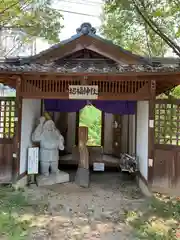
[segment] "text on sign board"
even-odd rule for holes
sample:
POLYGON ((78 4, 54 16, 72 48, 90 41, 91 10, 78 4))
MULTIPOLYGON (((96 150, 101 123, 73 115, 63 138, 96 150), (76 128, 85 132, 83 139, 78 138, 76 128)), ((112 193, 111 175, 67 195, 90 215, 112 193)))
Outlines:
POLYGON ((72 99, 97 99, 98 97, 98 86, 91 86, 87 85, 89 86, 75 85, 70 85, 69 88, 69 98, 72 99))

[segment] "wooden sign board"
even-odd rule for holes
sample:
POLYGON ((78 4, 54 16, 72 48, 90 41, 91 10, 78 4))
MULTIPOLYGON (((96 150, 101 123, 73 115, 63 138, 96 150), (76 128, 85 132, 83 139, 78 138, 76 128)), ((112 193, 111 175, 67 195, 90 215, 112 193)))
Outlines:
POLYGON ((32 148, 28 148, 28 173, 29 175, 34 174, 38 174, 39 168, 39 148, 37 147, 30 147, 32 148))
POLYGON ((69 99, 82 99, 87 100, 94 99, 98 99, 98 85, 93 86, 85 85, 70 85, 69 88, 69 99))

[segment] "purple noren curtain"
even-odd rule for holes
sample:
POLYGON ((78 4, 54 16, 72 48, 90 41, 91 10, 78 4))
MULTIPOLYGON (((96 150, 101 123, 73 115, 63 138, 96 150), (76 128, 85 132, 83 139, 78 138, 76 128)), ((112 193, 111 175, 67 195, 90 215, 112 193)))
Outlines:
POLYGON ((104 112, 108 113, 124 115, 135 114, 136 101, 118 101, 114 100, 110 101, 106 100, 95 100, 97 101, 92 101, 92 104, 98 109, 104 112))
POLYGON ((44 100, 45 108, 46 111, 51 112, 76 112, 85 107, 85 106, 87 102, 86 100, 61 100, 55 99, 51 100, 47 99, 49 100, 44 100))
MULTIPOLYGON (((136 101, 118 101, 98 100, 94 100, 90 102, 98 109, 104 112, 108 113, 124 115, 128 115, 135 114, 136 105, 136 101)), ((45 110, 51 112, 76 112, 83 108, 84 108, 87 103, 87 101, 85 100, 58 100, 54 99, 56 100, 44 100, 45 106, 45 110)))

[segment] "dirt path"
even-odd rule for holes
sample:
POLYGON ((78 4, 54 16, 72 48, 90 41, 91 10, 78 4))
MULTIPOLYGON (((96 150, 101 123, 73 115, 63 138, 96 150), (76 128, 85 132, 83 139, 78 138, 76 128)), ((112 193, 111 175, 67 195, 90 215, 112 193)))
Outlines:
POLYGON ((44 188, 34 187, 28 188, 24 193, 32 200, 39 202, 43 202, 46 209, 43 214, 38 214, 34 219, 36 227, 30 238, 32 240, 62 240, 79 240, 88 239, 93 240, 97 239, 108 240, 123 240, 127 239, 129 240, 133 239, 130 227, 125 224, 124 220, 126 211, 135 210, 141 208, 145 200, 142 196, 134 181, 130 181, 122 180, 118 173, 109 174, 100 175, 96 174, 92 176, 90 189, 86 189, 80 188, 73 183, 59 184, 44 188))

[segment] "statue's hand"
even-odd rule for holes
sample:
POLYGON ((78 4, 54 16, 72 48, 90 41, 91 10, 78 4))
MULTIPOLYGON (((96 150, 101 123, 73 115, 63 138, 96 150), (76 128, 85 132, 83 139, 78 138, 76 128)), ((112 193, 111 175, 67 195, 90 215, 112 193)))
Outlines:
POLYGON ((43 116, 41 117, 40 117, 39 121, 42 126, 46 120, 44 116, 43 116))

